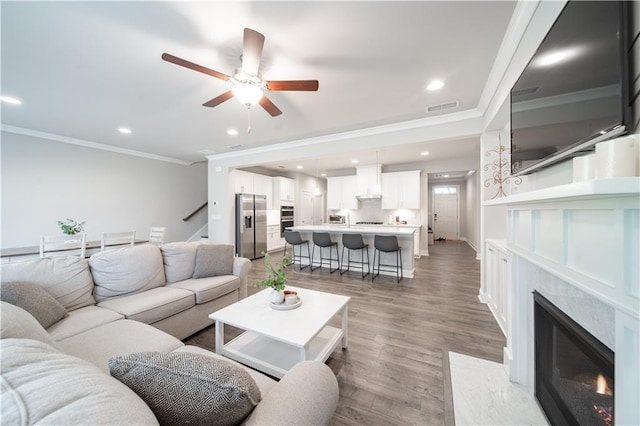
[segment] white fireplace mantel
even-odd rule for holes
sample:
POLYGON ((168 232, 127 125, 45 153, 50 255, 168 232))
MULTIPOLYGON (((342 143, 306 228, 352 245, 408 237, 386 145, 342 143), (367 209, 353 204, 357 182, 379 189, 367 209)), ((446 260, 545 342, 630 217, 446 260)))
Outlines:
POLYGON ((523 193, 485 202, 484 206, 507 205, 507 231, 506 248, 509 259, 507 298, 507 346, 504 357, 512 380, 525 386, 534 395, 533 290, 539 292, 614 351, 615 355, 615 416, 617 424, 640 424, 640 408, 637 403, 640 399, 640 177, 595 180, 523 193))

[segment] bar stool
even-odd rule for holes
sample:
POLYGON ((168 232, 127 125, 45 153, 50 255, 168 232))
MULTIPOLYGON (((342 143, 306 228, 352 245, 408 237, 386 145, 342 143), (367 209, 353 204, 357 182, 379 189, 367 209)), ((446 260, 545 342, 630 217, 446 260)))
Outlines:
POLYGON ((307 267, 311 264, 311 259, 309 255, 309 244, 308 240, 303 240, 299 232, 297 231, 284 231, 285 244, 284 255, 286 258, 287 248, 287 244, 291 244, 292 248, 293 255, 292 258, 294 266, 296 262, 296 255, 295 251, 296 246, 299 246, 297 259, 299 260, 298 266, 300 271, 307 267), (301 262, 303 257, 307 258, 309 260, 309 264, 303 267, 301 262), (307 251, 307 255, 305 256, 302 255, 302 245, 306 245, 307 251))
POLYGON ((372 276, 372 282, 379 274, 380 270, 380 266, 394 266, 398 284, 403 277, 401 249, 398 243, 397 237, 393 235, 385 236, 375 235, 374 240, 374 266, 373 264, 374 273, 372 276), (391 253, 396 252, 396 265, 388 264, 380 264, 380 252, 391 253), (378 254, 378 272, 376 273, 375 265, 376 259, 376 251, 378 254))
POLYGON ((337 271, 340 267, 340 263, 338 250, 338 246, 337 242, 333 242, 330 237, 329 233, 322 233, 314 232, 312 237, 314 245, 312 250, 311 261, 311 271, 322 267, 322 261, 325 259, 329 259, 329 265, 330 273, 337 271), (320 247, 320 266, 314 268, 313 265, 314 252, 316 246, 320 247), (332 262, 332 247, 335 247, 338 267, 332 270, 331 268, 332 262), (329 247, 329 258, 322 258, 322 249, 329 247))
POLYGON ((350 270, 350 266, 352 263, 361 265, 362 271, 362 277, 363 279, 370 274, 370 262, 369 257, 368 244, 365 244, 361 234, 343 234, 342 241, 343 245, 342 250, 342 262, 340 266, 340 275, 342 275, 350 270), (361 261, 350 261, 350 254, 352 250, 361 250, 361 261), (347 269, 343 270, 344 260, 345 258, 344 251, 346 247, 347 251, 347 269), (366 251, 367 263, 367 274, 364 273, 364 254, 366 251))

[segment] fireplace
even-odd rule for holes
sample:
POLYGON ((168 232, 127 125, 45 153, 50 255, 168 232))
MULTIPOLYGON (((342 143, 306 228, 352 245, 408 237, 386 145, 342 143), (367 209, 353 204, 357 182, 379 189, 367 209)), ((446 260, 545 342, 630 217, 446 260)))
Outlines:
POLYGON ((571 425, 614 425, 614 353, 601 342, 545 298, 539 292, 534 292, 535 358, 535 394, 548 419, 552 425, 566 424, 571 425))

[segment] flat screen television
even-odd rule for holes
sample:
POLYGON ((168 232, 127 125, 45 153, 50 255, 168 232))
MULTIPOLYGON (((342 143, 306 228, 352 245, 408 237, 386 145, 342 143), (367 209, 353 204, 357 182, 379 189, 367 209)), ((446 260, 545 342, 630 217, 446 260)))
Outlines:
POLYGON ((513 176, 528 174, 561 161, 594 149, 595 143, 627 133, 632 120, 630 108, 628 50, 630 42, 630 14, 627 2, 611 1, 574 1, 567 3, 532 58, 511 90, 511 164, 513 176))

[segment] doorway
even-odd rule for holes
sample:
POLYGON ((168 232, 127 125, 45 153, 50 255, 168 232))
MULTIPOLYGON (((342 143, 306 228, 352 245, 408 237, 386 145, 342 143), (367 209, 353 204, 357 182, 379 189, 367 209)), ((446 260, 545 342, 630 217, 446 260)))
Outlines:
POLYGON ((433 235, 435 241, 442 240, 459 240, 459 185, 441 185, 433 187, 433 210, 434 214, 433 221, 433 235))
POLYGON ((324 203, 324 194, 318 195, 314 195, 313 192, 307 191, 301 191, 301 201, 298 215, 299 219, 297 222, 301 225, 319 225, 324 223, 324 211, 323 207, 324 203))

